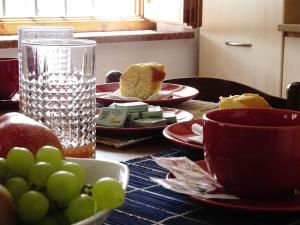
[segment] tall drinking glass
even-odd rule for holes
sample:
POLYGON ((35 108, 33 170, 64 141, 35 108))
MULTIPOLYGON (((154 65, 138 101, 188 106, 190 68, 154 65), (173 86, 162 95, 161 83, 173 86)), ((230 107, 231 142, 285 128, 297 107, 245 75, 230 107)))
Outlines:
POLYGON ((18 47, 19 57, 21 53, 22 41, 25 40, 38 39, 59 38, 73 38, 73 27, 67 26, 19 26, 18 29, 18 47))
MULTIPOLYGON (((27 40, 38 39, 43 38, 41 39, 56 38, 61 38, 65 39, 73 38, 73 27, 69 26, 19 26, 18 29, 18 47, 19 69, 19 77, 21 76, 22 62, 22 41, 27 40)), ((20 82, 19 87, 19 96, 20 100, 22 97, 21 92, 22 94, 21 88, 22 90, 22 85, 20 82)), ((22 108, 21 104, 19 107, 22 108)), ((21 100, 20 103, 22 102, 21 100)))
POLYGON ((60 140, 63 146, 65 156, 80 157, 95 157, 96 124, 95 121, 96 108, 95 85, 96 87, 95 68, 95 47, 96 43, 94 41, 79 39, 36 39, 22 42, 22 66, 20 80, 23 88, 20 90, 22 97, 20 106, 20 110, 26 115, 44 124, 53 130, 60 140))

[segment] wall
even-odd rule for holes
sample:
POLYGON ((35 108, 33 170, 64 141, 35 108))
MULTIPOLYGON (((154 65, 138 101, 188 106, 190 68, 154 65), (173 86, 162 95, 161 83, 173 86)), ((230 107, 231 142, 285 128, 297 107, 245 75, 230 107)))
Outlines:
MULTIPOLYGON (((183 76, 197 76, 198 72, 198 38, 193 39, 175 40, 153 41, 129 42, 118 43, 100 44, 97 45, 96 54, 96 69, 97 83, 105 82, 105 74, 109 71, 114 69, 124 71, 128 65, 136 63, 154 61, 166 64, 167 78, 175 78, 183 76)), ((17 57, 17 49, 0 49, 0 57, 17 57)))

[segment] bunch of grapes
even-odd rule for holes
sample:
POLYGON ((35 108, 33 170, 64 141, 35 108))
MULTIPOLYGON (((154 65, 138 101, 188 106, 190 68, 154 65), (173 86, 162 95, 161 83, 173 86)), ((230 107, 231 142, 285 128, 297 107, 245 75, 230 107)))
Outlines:
POLYGON ((0 158, 0 181, 11 193, 15 202, 17 214, 18 223, 23 224, 37 224, 41 225, 45 224, 58 225, 72 224, 94 215, 97 212, 106 209, 111 209, 119 207, 123 202, 125 198, 125 193, 121 185, 117 180, 107 177, 98 179, 94 184, 85 184, 86 171, 77 163, 64 160, 64 158, 60 150, 51 146, 44 146, 38 150, 35 157, 29 149, 18 147, 12 148, 9 152, 6 158, 0 158))

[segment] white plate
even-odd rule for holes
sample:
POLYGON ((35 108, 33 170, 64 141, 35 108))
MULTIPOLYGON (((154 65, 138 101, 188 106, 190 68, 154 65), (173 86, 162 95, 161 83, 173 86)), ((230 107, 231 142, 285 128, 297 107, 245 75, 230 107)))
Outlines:
MULTIPOLYGON (((124 164, 117 162, 111 161, 97 160, 93 159, 75 158, 67 157, 66 160, 69 161, 78 163, 85 169, 86 173, 86 183, 94 184, 99 178, 104 177, 111 177, 117 179, 122 185, 124 190, 126 190, 129 178, 129 171, 128 167, 124 164)), ((112 210, 104 210, 97 213, 93 216, 79 222, 73 225, 89 225, 102 224, 106 219, 112 210)))

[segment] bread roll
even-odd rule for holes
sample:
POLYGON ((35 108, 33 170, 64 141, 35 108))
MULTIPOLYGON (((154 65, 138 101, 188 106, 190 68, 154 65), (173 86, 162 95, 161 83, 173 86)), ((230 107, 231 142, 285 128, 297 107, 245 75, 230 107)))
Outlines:
POLYGON ((220 97, 219 106, 220 109, 239 108, 271 108, 271 107, 265 99, 257 94, 247 93, 241 95, 237 95, 226 97, 220 97))
POLYGON ((163 64, 155 63, 139 63, 141 64, 136 64, 129 66, 125 72, 121 75, 120 80, 120 90, 121 96, 130 97, 136 97, 145 100, 153 94, 158 92, 161 88, 162 83, 166 75, 165 71, 165 67, 163 64))

